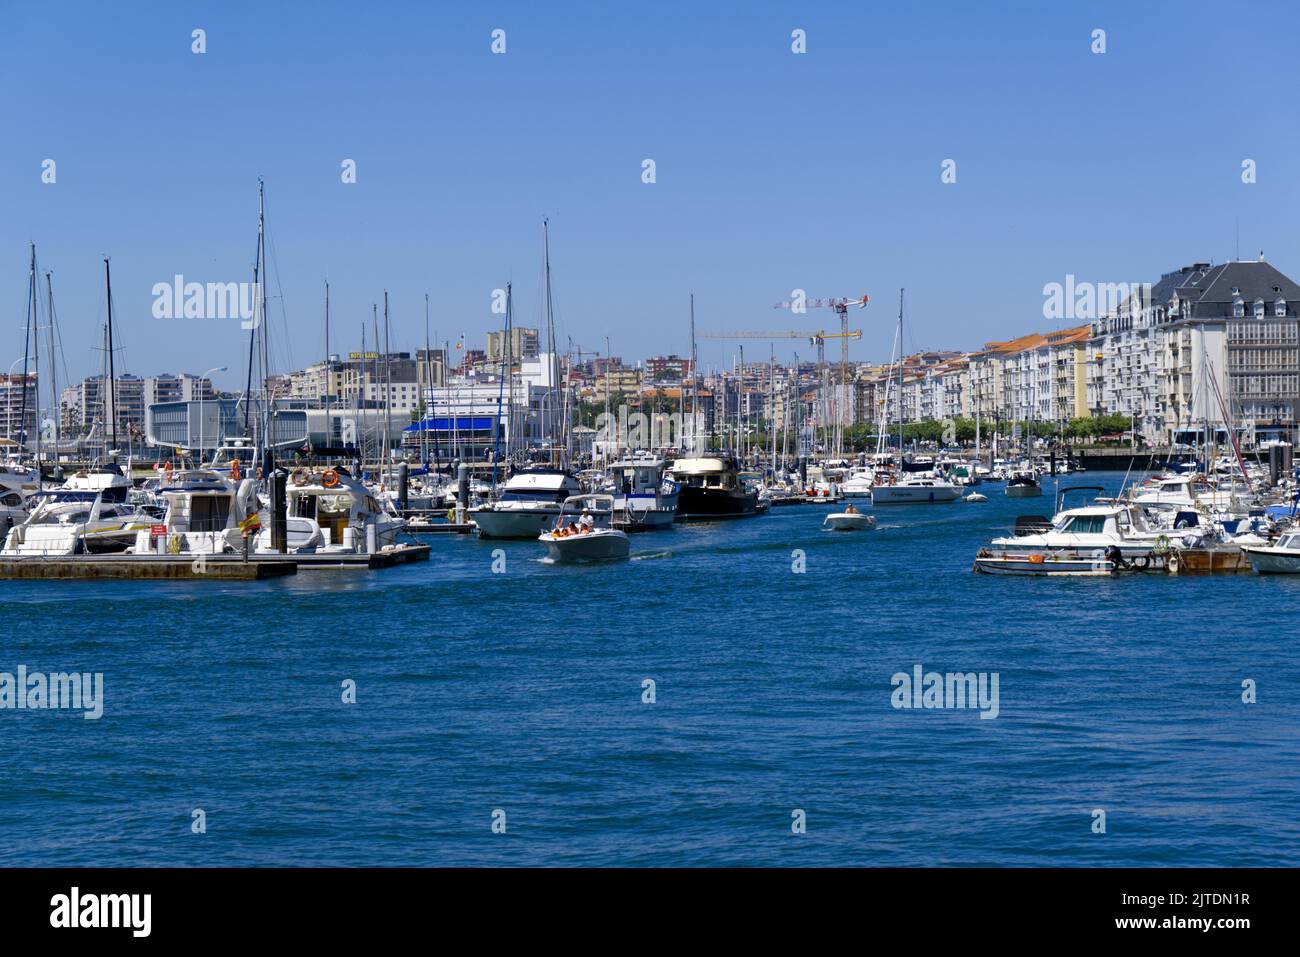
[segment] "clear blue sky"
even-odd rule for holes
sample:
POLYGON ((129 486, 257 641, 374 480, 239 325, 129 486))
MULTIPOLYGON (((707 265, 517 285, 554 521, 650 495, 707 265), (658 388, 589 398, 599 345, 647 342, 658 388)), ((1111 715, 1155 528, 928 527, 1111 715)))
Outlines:
MULTIPOLYGON (((7 4, 0 39, 4 128, 0 162, 0 296, 10 329, 3 366, 19 356, 29 240, 36 240, 41 267, 52 269, 69 373, 93 374, 104 308, 101 256, 111 254, 122 358, 136 374, 232 367, 217 383, 230 389, 242 381, 246 340, 237 323, 153 320, 151 286, 178 273, 199 282, 247 280, 255 245, 257 176, 266 178, 279 372, 322 357, 322 281, 331 280, 336 350, 356 349, 372 303, 390 290, 395 347, 416 348, 423 339, 423 293, 431 294, 433 330, 478 347, 500 320, 489 311, 491 290, 515 282, 518 324, 537 325, 541 315, 541 219, 549 215, 560 340, 603 351, 605 335, 625 359, 688 349, 687 299, 694 290, 699 329, 809 327, 834 321, 831 312, 794 317, 771 306, 798 287, 815 296, 871 294, 854 359, 888 358, 899 286, 908 287, 910 347, 961 348, 1042 328, 1042 284, 1061 280, 1144 281, 1186 261, 1233 258, 1238 221, 1242 258, 1264 253, 1286 273, 1300 277, 1300 240, 1293 215, 1300 194, 1294 4, 1122 3, 881 4, 657 3, 644 4, 124 3, 7 4), (506 29, 507 54, 489 52, 492 29, 506 29), (1258 183, 1241 184, 1242 159, 1257 160, 1258 183), (207 30, 207 54, 190 53, 193 28, 207 30), (792 29, 807 30, 807 54, 790 52, 792 29), (43 159, 57 160, 57 184, 40 183, 43 159), (344 158, 357 161, 358 183, 339 182, 344 158), (641 183, 642 159, 656 160, 658 183, 641 183), (1107 53, 1090 52, 1092 29, 1106 30, 1107 53), (940 183, 940 164, 955 159, 957 184, 940 183)), ((734 344, 700 343, 701 362, 730 365, 734 344)), ((749 356, 766 355, 766 341, 748 344, 749 356)))

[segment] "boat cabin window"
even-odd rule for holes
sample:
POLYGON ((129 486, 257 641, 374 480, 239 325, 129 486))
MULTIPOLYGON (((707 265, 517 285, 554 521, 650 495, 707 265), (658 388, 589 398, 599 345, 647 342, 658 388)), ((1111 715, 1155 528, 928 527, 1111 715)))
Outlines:
POLYGON ((221 531, 225 529, 228 521, 231 500, 230 496, 216 496, 194 495, 191 501, 190 531, 199 532, 221 531))
POLYGON ((1074 534, 1100 534, 1104 532, 1106 520, 1105 516, 1075 516, 1062 530, 1074 534))
POLYGON ((16 493, 11 492, 0 498, 0 504, 9 507, 14 507, 22 504, 22 497, 16 493))

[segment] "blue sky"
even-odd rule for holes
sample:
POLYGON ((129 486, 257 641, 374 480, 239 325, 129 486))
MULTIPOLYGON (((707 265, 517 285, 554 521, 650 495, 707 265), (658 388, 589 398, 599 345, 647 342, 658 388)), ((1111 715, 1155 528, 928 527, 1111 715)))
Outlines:
MULTIPOLYGON (((331 281, 335 352, 357 347, 372 304, 390 293, 395 348, 422 345, 425 292, 438 339, 464 335, 477 348, 500 320, 489 311, 492 289, 514 282, 519 325, 541 321, 541 219, 549 217, 560 342, 634 358, 688 350, 687 297, 694 290, 699 329, 815 327, 835 320, 829 311, 796 318, 771 306, 801 287, 811 296, 871 294, 853 359, 888 358, 899 286, 908 287, 909 348, 968 348, 1044 327, 1042 285, 1073 275, 1097 282, 1146 281, 1186 261, 1227 258, 1265 254, 1286 273, 1300 277, 1300 246, 1291 215, 1300 196, 1292 41, 1300 18, 1292 5, 999 3, 292 4, 216 3, 7 5, 0 41, 4 130, 0 162, 0 299, 10 326, 3 366, 20 356, 29 240, 53 276, 69 374, 97 372, 103 309, 102 255, 111 255, 122 364, 139 374, 230 366, 217 384, 233 389, 242 378, 247 342, 236 321, 154 320, 151 286, 178 273, 202 283, 249 279, 255 240, 257 176, 265 177, 273 259, 272 320, 280 372, 323 356, 323 280, 331 281), (807 54, 790 52, 792 29, 807 30, 807 54), (489 52, 492 29, 506 30, 506 55, 489 52), (193 28, 207 30, 207 53, 190 53, 193 28), (1257 161, 1258 182, 1241 183, 1242 159, 1257 161), (956 160, 957 183, 940 183, 942 160, 956 160), (43 159, 57 160, 57 183, 41 183, 43 159), (357 161, 357 183, 340 182, 342 160, 357 161), (642 159, 655 159, 657 183, 641 183, 642 159), (1093 29, 1106 30, 1106 53, 1091 53, 1093 29)), ((730 365, 735 344, 702 341, 701 362, 730 365)), ((802 341, 779 346, 778 355, 811 351, 802 341)), ((767 355, 768 342, 754 341, 746 355, 767 355)))

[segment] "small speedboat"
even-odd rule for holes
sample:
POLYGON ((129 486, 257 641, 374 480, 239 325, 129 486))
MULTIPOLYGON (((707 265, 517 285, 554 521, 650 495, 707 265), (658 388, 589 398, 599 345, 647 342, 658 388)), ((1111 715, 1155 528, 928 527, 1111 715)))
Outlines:
POLYGON ((988 500, 987 496, 981 493, 971 493, 964 497, 964 501, 971 503, 978 503, 987 502, 988 500))
POLYGON ((551 563, 571 563, 627 559, 630 552, 630 542, 627 532, 610 527, 584 526, 582 519, 591 518, 594 524, 596 514, 608 522, 612 512, 613 496, 605 494, 570 495, 563 503, 566 509, 575 508, 584 503, 592 503, 598 507, 603 503, 604 509, 595 513, 585 507, 582 516, 573 526, 543 532, 537 538, 547 549, 547 561, 551 563))
POLYGON ((875 528, 876 521, 874 516, 855 511, 829 514, 824 518, 823 529, 838 531, 851 531, 870 530, 875 528))

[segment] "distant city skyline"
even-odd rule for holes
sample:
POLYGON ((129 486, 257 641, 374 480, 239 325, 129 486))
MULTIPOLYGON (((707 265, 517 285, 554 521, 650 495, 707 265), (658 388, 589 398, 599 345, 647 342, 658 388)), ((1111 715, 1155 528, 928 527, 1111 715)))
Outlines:
MULTIPOLYGON (((811 297, 871 295, 870 306, 849 316, 865 336, 849 350, 853 362, 890 358, 899 287, 906 286, 909 326, 902 350, 965 349, 1069 324, 1043 318, 1045 284, 1157 282, 1163 272, 1196 262, 1266 257, 1286 274, 1300 274, 1300 244, 1285 216, 1300 197, 1287 40, 1300 19, 1292 8, 1272 9, 1268 28, 1210 5, 1097 5, 1086 11, 1025 4, 997 12, 958 4, 874 11, 847 4, 746 6, 743 16, 677 2, 644 11, 593 8, 585 22, 518 3, 488 11, 412 7, 374 18, 353 5, 321 3, 313 16, 245 3, 153 9, 72 4, 56 18, 39 8, 10 8, 0 47, 9 130, 0 163, 0 297, 11 323, 3 369, 20 356, 29 240, 52 281, 70 383, 100 368, 104 255, 112 260, 119 371, 212 373, 216 388, 236 390, 246 374, 247 334, 236 320, 153 319, 151 288, 178 275, 207 284, 251 281, 259 175, 266 179, 274 369, 285 373, 324 358, 324 281, 330 281, 333 353, 374 347, 371 307, 389 293, 393 351, 424 347, 424 294, 430 295, 430 337, 482 350, 502 319, 490 310, 493 291, 513 282, 517 325, 543 330, 542 220, 549 217, 558 345, 637 359, 689 351, 689 296, 695 294, 697 330, 834 328, 829 309, 798 316, 771 307, 801 288, 811 297), (806 53, 792 53, 792 30, 806 30, 806 53), (494 29, 505 30, 506 52, 491 52, 494 29), (1189 50, 1200 51, 1194 70, 1175 66, 1189 50), (192 53, 194 29, 204 30, 205 53, 192 53), (644 160, 654 160, 655 183, 643 183, 644 160)), ((700 340, 700 369, 731 366, 738 343, 700 340)), ((799 340, 774 343, 779 360, 812 359, 813 349, 799 340)), ((766 360, 768 341, 751 340, 745 358, 766 360)))

